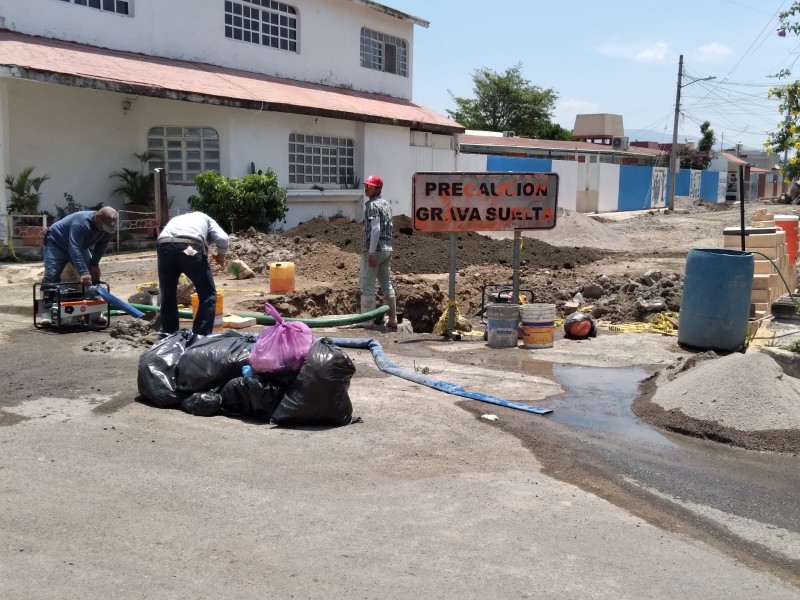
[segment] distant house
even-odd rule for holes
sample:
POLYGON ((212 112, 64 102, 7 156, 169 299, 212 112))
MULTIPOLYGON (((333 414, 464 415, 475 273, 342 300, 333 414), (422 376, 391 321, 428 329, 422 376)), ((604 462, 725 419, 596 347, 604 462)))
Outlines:
MULTIPOLYGON (((358 217, 362 190, 358 182, 371 173, 381 174, 398 213, 411 213, 411 175, 437 164, 445 171, 456 168, 456 135, 464 130, 459 124, 412 101, 414 26, 428 27, 428 22, 374 2, 355 0, 294 0, 288 3, 265 0, 169 0, 0 0, 0 141, 2 145, 0 180, 29 166, 52 177, 43 187, 42 208, 54 212, 66 192, 85 205, 102 201, 120 208, 123 200, 110 194, 116 183, 108 175, 124 167, 138 168, 134 154, 152 150, 164 156, 174 211, 185 209, 197 174, 210 169, 228 176, 246 176, 253 162, 257 169, 272 168, 289 192, 288 227, 312 217, 337 213, 358 217)), ((0 194, 0 213, 5 212, 7 198, 0 194)))

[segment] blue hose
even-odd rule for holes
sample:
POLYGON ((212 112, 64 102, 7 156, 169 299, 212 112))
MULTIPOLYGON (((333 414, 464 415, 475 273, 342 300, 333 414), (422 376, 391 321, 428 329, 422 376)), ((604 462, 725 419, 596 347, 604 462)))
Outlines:
POLYGON ((98 285, 90 287, 90 292, 95 293, 117 308, 136 318, 142 318, 145 314, 128 303, 116 297, 105 289, 98 285))
POLYGON ((541 415, 551 414, 553 409, 544 409, 506 400, 478 392, 471 392, 464 389, 461 385, 437 380, 400 367, 388 360, 381 346, 375 339, 351 338, 331 338, 335 345, 346 348, 365 349, 370 351, 378 368, 382 371, 437 390, 466 398, 541 415))

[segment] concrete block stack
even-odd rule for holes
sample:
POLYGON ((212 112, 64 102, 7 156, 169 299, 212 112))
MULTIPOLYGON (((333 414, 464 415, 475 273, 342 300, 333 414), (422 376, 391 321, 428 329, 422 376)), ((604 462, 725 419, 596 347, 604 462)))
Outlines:
MULTIPOLYGON (((761 209, 756 215, 751 226, 745 228, 745 251, 754 252, 754 273, 751 297, 751 318, 758 318, 770 314, 772 303, 787 291, 780 274, 794 293, 796 286, 796 269, 790 263, 785 231, 775 226, 773 215, 761 209), (766 257, 772 259, 777 268, 769 261, 766 257)), ((737 227, 724 228, 724 248, 734 250, 741 250, 741 229, 737 227)))

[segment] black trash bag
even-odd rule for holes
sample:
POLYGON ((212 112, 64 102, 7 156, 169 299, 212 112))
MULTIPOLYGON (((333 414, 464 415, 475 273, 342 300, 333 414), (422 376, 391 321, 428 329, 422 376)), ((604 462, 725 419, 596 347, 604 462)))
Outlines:
POLYGON ((212 392, 197 392, 182 401, 180 409, 196 416, 212 416, 220 412, 221 400, 220 394, 212 392))
POLYGON ((226 383, 221 392, 221 408, 223 412, 241 416, 246 416, 266 420, 270 419, 275 409, 283 398, 286 387, 279 382, 265 379, 259 376, 235 378, 226 383))
POLYGON ((281 402, 272 415, 272 422, 283 426, 346 425, 352 422, 352 405, 348 392, 350 381, 356 369, 354 364, 347 354, 340 348, 335 346, 330 338, 322 338, 313 345, 297 377, 287 390, 281 402))
POLYGON ((564 325, 565 338, 575 340, 584 339, 597 336, 597 328, 591 316, 582 312, 573 312, 566 319, 564 325))
POLYGON ((198 338, 189 330, 181 330, 171 335, 158 341, 141 355, 138 366, 137 383, 140 396, 157 406, 165 408, 177 408, 189 394, 178 390, 176 375, 177 364, 187 348, 198 338))
POLYGON ((252 334, 244 335, 236 331, 228 331, 223 333, 200 336, 183 354, 177 362, 177 386, 180 391, 189 392, 218 391, 226 383, 241 374, 243 366, 247 364, 251 350, 257 337, 252 334))

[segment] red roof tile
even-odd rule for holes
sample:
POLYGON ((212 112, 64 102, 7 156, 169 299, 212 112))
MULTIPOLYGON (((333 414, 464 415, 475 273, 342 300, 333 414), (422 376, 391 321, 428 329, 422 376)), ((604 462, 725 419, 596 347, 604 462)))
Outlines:
POLYGON ((0 29, 0 66, 13 67, 11 76, 26 79, 171 99, 207 102, 211 99, 222 105, 269 111, 294 113, 395 125, 429 132, 454 133, 465 130, 458 123, 410 101, 374 94, 268 76, 206 64, 161 58, 26 35, 0 29))
POLYGON ((719 156, 724 158, 728 161, 737 164, 748 164, 748 162, 738 157, 731 153, 727 152, 719 152, 719 156))

